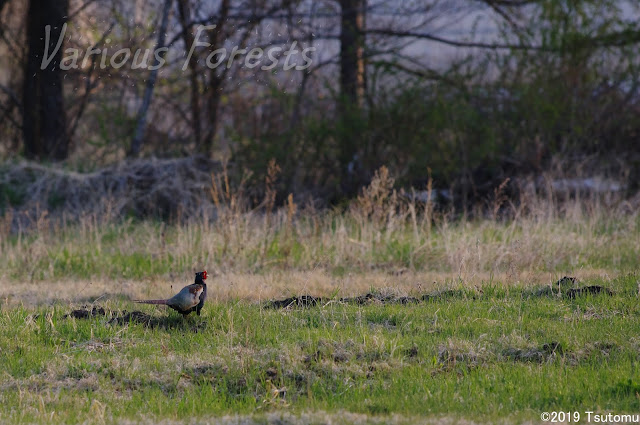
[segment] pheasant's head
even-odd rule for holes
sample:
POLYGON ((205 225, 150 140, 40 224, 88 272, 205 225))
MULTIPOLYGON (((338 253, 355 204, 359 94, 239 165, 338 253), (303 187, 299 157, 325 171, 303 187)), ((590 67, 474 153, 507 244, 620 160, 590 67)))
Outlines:
POLYGON ((203 280, 203 281, 207 279, 207 272, 206 270, 201 272, 196 273, 196 280, 200 279, 199 278, 203 280))

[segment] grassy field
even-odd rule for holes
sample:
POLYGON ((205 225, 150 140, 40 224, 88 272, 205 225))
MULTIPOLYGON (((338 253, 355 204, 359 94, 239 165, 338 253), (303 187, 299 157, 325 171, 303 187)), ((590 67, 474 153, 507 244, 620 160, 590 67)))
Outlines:
POLYGON ((329 296, 314 306, 278 309, 240 299, 208 303, 201 317, 183 318, 162 308, 145 306, 141 309, 150 316, 126 316, 135 305, 121 300, 97 301, 103 310, 88 318, 64 317, 73 310, 67 303, 28 308, 2 307, 0 318, 0 361, 2 368, 0 399, 0 420, 6 423, 119 423, 124 420, 154 423, 189 423, 194 419, 205 421, 221 417, 230 423, 254 419, 259 422, 306 423, 388 421, 406 424, 430 418, 446 424, 462 419, 481 422, 537 422, 542 411, 560 411, 637 413, 640 408, 640 314, 638 274, 631 274, 607 281, 593 280, 582 284, 605 286, 614 292, 570 297, 567 287, 533 288, 494 282, 477 289, 462 288, 434 293, 430 298, 404 304, 378 290, 366 304, 329 296))
POLYGON ((497 423, 538 423, 544 411, 580 412, 584 424, 586 412, 638 413, 640 409, 640 274, 640 213, 627 201, 586 200, 560 203, 552 198, 521 199, 516 206, 499 196, 477 219, 434 210, 430 204, 419 206, 391 190, 388 182, 378 179, 347 210, 315 212, 312 207, 299 208, 291 199, 282 210, 240 208, 232 195, 213 194, 218 216, 171 225, 155 221, 107 220, 92 215, 71 223, 46 213, 26 221, 7 212, 0 219, 0 423, 497 423), (208 302, 201 317, 183 318, 163 307, 133 305, 131 299, 170 297, 201 269, 210 271, 208 302), (269 300, 302 295, 322 297, 315 305, 269 308, 269 300), (75 308, 97 313, 86 318, 70 316, 75 308), (563 275, 577 276, 578 281, 553 286, 563 275), (370 298, 349 298, 369 293, 370 298))

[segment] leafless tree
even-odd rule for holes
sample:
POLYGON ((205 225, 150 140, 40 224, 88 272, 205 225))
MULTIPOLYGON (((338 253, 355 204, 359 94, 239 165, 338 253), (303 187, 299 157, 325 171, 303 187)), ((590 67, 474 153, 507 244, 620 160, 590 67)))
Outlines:
MULTIPOLYGON (((146 85, 142 104, 138 113, 138 120, 128 156, 135 157, 139 155, 142 145, 147 119, 147 113, 150 106, 151 100, 157 77, 159 68, 159 60, 154 53, 154 63, 146 85)), ((160 49, 166 48, 165 42, 170 10, 174 0, 164 0, 164 6, 162 11, 160 25, 158 29, 158 36, 156 46, 156 52, 160 52, 159 54, 163 55, 160 49)))

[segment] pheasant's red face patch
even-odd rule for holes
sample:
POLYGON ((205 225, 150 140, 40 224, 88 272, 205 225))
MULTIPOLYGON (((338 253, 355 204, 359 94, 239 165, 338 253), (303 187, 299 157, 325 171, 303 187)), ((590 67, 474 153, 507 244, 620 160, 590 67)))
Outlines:
POLYGON ((204 280, 208 279, 207 278, 207 274, 206 270, 202 272, 203 275, 202 278, 204 280))

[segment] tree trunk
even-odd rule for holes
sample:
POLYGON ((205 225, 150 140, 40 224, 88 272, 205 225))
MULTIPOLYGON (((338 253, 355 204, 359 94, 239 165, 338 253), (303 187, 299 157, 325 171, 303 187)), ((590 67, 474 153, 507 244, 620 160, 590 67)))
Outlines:
MULTIPOLYGON (((146 119, 159 69, 159 62, 154 54, 154 60, 153 69, 150 73, 145 90, 143 101, 138 114, 138 120, 134 136, 128 156, 133 157, 137 157, 142 149, 142 142, 146 128, 146 119)), ((160 26, 158 30, 158 37, 155 50, 165 47, 165 41, 168 23, 169 14, 171 9, 172 0, 165 0, 160 26)), ((164 57, 164 52, 159 53, 164 57)))
POLYGON ((8 3, 8 0, 0 0, 0 13, 2 13, 2 11, 6 3, 8 3))
MULTIPOLYGON (((191 95, 190 99, 192 127, 196 147, 200 146, 202 138, 200 106, 200 88, 198 80, 198 73, 197 58, 195 55, 190 58, 188 65, 190 70, 190 85, 191 95)), ((191 32, 192 27, 191 22, 191 16, 189 0, 178 0, 178 7, 180 23, 182 27, 182 32, 183 40, 187 53, 190 49, 194 42, 194 36, 191 32)))
POLYGON ((339 0, 341 8, 340 59, 340 96, 338 106, 338 119, 340 131, 338 137, 340 185, 343 196, 349 197, 354 195, 368 178, 365 164, 367 163, 368 140, 362 136, 362 120, 361 111, 365 94, 364 33, 364 16, 366 4, 366 0, 339 0))
MULTIPOLYGON (((206 84, 205 91, 207 114, 207 131, 199 147, 199 152, 210 157, 214 149, 214 142, 218 126, 219 115, 218 110, 222 94, 222 89, 228 68, 224 65, 220 71, 215 67, 209 70, 209 78, 206 84)), ((218 18, 216 22, 216 27, 208 32, 210 47, 211 51, 216 50, 224 39, 224 29, 230 9, 230 0, 222 0, 218 10, 218 18)))
POLYGON ((66 119, 60 64, 63 48, 58 50, 49 64, 43 70, 45 51, 45 27, 50 25, 48 56, 51 57, 55 49, 68 14, 68 0, 31 0, 28 7, 27 20, 27 42, 28 50, 24 74, 23 97, 23 122, 24 152, 27 158, 45 160, 63 160, 68 157, 70 144, 66 129, 66 119))
POLYGON ((362 106, 362 102, 365 94, 366 85, 364 55, 364 24, 366 0, 340 0, 341 10, 340 58, 340 86, 342 101, 346 101, 353 105, 362 106))

